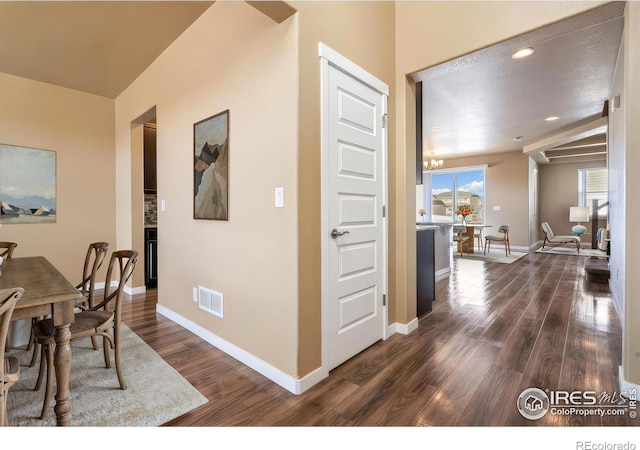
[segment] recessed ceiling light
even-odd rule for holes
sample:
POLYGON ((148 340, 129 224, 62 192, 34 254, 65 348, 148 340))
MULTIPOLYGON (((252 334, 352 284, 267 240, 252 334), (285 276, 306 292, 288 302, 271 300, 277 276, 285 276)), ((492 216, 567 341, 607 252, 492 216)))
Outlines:
POLYGON ((434 127, 430 129, 432 130, 430 131, 434 132, 438 132, 442 129, 439 127, 434 127))
POLYGON ((527 47, 519 49, 512 54, 512 58, 515 59, 521 59, 529 56, 533 54, 534 52, 534 48, 532 47, 527 47))
POLYGON ((559 119, 559 117, 557 116, 551 116, 544 119, 547 121, 554 121, 559 119))
POLYGON ((512 139, 515 141, 521 141, 523 138, 523 136, 517 136, 512 139))

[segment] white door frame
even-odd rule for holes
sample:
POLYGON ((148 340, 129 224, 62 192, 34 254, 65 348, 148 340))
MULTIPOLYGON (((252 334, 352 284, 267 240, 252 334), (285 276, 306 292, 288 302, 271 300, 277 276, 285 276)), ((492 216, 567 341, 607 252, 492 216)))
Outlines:
MULTIPOLYGON (((328 311, 329 272, 328 267, 329 259, 330 227, 328 221, 329 202, 327 193, 329 188, 328 177, 328 166, 329 144, 327 120, 329 115, 328 94, 329 65, 358 80, 383 95, 383 115, 387 115, 389 89, 388 85, 324 44, 320 42, 318 48, 321 65, 321 237, 321 315, 322 349, 321 354, 322 364, 321 371, 328 377, 328 338, 329 334, 328 311)), ((388 339, 388 218, 386 214, 383 223, 383 293, 387 299, 382 311, 383 319, 382 339, 388 339)), ((388 211, 388 124, 382 130, 383 141, 382 152, 383 203, 388 211)))

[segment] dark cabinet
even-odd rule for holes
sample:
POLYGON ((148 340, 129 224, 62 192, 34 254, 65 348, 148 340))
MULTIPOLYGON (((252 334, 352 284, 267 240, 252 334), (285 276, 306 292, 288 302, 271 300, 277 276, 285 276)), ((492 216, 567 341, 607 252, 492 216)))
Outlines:
POLYGON ((157 243, 157 228, 153 227, 145 228, 145 286, 148 288, 153 288, 157 287, 157 267, 158 263, 157 252, 158 248, 157 243))
POLYGON ((417 317, 419 318, 432 311, 432 303, 435 299, 435 251, 434 246, 435 230, 431 229, 419 229, 417 232, 417 317))
POLYGON ((144 151, 144 191, 150 193, 155 193, 157 189, 157 172, 156 149, 156 128, 154 124, 144 124, 144 137, 143 141, 144 151))

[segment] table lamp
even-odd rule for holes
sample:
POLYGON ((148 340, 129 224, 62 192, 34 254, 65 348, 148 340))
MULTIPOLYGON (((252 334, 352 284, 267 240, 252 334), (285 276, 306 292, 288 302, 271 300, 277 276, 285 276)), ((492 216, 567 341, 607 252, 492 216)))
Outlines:
POLYGON ((418 212, 421 217, 423 223, 425 220, 426 209, 422 208, 421 207, 418 212))
POLYGON ((578 235, 584 234, 587 228, 579 223, 583 221, 587 222, 589 220, 588 207, 570 207, 570 222, 578 222, 578 225, 572 226, 572 233, 578 235))

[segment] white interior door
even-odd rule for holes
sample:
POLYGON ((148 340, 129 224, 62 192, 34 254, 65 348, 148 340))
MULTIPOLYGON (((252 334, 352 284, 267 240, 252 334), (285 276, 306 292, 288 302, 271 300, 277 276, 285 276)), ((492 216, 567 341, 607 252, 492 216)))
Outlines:
POLYGON ((385 316, 383 297, 386 293, 386 229, 384 209, 386 192, 386 133, 382 125, 386 114, 386 95, 328 63, 325 68, 323 110, 324 161, 323 174, 326 183, 323 189, 326 223, 323 228, 326 245, 326 282, 323 297, 327 323, 323 326, 326 367, 329 371, 384 337, 385 316))

